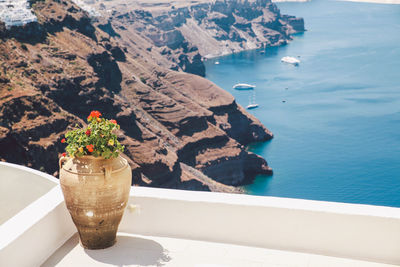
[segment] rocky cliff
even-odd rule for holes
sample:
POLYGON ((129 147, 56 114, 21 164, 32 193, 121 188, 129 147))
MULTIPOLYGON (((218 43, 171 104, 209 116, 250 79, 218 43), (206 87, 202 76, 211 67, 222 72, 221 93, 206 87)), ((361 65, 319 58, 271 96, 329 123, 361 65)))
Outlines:
MULTIPOLYGON (((58 176, 58 156, 64 151, 64 146, 59 142, 69 127, 77 123, 83 125, 87 114, 94 109, 100 110, 107 118, 115 118, 123 129, 118 136, 126 148, 125 154, 131 165, 135 184, 162 187, 237 192, 235 186, 250 182, 256 174, 272 174, 271 170, 264 159, 245 150, 245 145, 251 142, 269 140, 273 136, 259 121, 237 105, 232 96, 209 81, 196 75, 170 70, 171 60, 162 53, 164 46, 154 47, 154 40, 143 35, 141 28, 124 27, 119 19, 115 25, 106 18, 97 19, 93 24, 87 14, 69 0, 35 1, 32 7, 39 21, 22 27, 13 27, 8 30, 0 26, 0 160, 26 165, 58 176), (161 48, 161 53, 153 51, 161 48)), ((187 49, 197 52, 189 43, 187 49)), ((129 19, 129 14, 120 20, 129 19)))
POLYGON ((104 17, 109 17, 108 30, 112 24, 123 39, 130 35, 132 30, 151 43, 151 48, 169 60, 169 64, 163 66, 174 69, 205 76, 205 69, 202 59, 229 54, 241 51, 285 44, 292 39, 291 34, 304 31, 304 19, 281 14, 278 8, 269 0, 194 1, 184 4, 174 1, 163 2, 162 0, 154 2, 142 1, 135 1, 136 5, 129 5, 117 0, 106 2, 92 5, 101 11, 104 17))

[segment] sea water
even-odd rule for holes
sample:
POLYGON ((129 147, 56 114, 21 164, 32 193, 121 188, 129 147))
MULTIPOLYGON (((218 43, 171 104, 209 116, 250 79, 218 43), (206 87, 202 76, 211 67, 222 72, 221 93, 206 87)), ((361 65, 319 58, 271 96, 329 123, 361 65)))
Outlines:
POLYGON ((254 98, 259 107, 249 111, 274 133, 274 138, 268 142, 252 144, 248 149, 266 158, 274 173, 273 177, 257 176, 254 183, 245 187, 249 194, 392 206, 400 207, 400 5, 390 5, 333 1, 314 0, 304 3, 281 3, 277 5, 283 14, 290 14, 305 18, 305 34, 298 34, 288 45, 263 51, 250 51, 206 61, 207 78, 231 93, 239 104, 245 107, 254 98), (235 83, 256 84, 255 90, 242 91, 231 89, 235 83), (294 56, 302 62, 297 67, 280 61, 283 56, 294 56))

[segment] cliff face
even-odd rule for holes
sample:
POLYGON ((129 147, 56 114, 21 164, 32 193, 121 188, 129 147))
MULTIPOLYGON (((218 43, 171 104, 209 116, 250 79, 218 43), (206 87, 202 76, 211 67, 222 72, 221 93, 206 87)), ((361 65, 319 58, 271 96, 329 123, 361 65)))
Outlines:
POLYGON ((279 9, 269 0, 197 1, 177 8, 174 2, 166 3, 160 8, 160 3, 143 3, 133 8, 123 5, 117 0, 95 6, 106 16, 110 16, 111 23, 117 29, 119 34, 125 39, 126 32, 135 31, 143 38, 147 40, 154 46, 153 50, 161 54, 170 61, 164 66, 176 70, 181 70, 205 77, 205 68, 201 58, 215 57, 241 51, 285 44, 291 39, 291 34, 304 31, 304 22, 302 18, 297 18, 293 16, 281 15, 279 9))
POLYGON ((143 35, 140 29, 128 28, 121 30, 122 25, 116 26, 101 18, 93 25, 86 13, 70 1, 64 0, 36 1, 32 7, 40 22, 20 27, 14 27, 9 30, 1 28, 0 53, 0 160, 22 164, 57 175, 59 154, 65 151, 60 141, 71 125, 84 124, 87 114, 94 109, 100 110, 107 118, 115 118, 121 126, 120 140, 126 147, 125 154, 131 164, 135 184, 163 187, 236 192, 235 188, 228 185, 239 185, 250 181, 258 173, 270 174, 271 170, 264 159, 245 150, 244 145, 256 141, 264 141, 272 138, 272 134, 255 118, 238 106, 231 95, 200 76, 170 70, 166 67, 171 61, 162 54, 153 51, 153 41, 143 35), (35 38, 27 38, 23 31, 35 38))

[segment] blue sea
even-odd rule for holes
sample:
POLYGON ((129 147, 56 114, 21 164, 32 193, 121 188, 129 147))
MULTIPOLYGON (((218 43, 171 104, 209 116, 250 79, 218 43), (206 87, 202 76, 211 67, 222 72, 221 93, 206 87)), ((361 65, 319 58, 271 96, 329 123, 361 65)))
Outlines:
POLYGON ((231 93, 242 106, 247 106, 254 97, 259 107, 249 111, 274 133, 274 139, 268 142, 252 144, 247 149, 266 158, 274 173, 273 177, 257 176, 253 184, 245 187, 249 194, 341 202, 380 205, 400 207, 400 5, 390 5, 320 0, 303 3, 290 2, 277 4, 282 13, 304 17, 307 32, 296 35, 288 45, 276 48, 269 48, 263 53, 259 50, 240 53, 206 61, 207 78, 231 93), (232 86, 238 82, 256 84, 255 92, 233 90, 232 86), (299 57, 302 63, 297 67, 279 62, 283 56, 299 57), (216 66, 215 61, 221 62, 216 66))

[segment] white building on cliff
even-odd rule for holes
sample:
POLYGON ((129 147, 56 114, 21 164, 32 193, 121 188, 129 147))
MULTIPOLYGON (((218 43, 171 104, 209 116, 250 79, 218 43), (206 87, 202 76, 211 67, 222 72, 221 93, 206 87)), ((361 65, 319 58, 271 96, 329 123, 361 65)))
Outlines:
MULTIPOLYGON (((4 22, 7 29, 11 28, 13 26, 22 26, 32 22, 37 22, 37 17, 33 14, 29 4, 27 0, 0 0, 0 21, 4 22)), ((90 16, 100 16, 96 9, 90 6, 91 1, 76 0, 72 0, 73 2, 84 10, 89 13, 90 16)))
POLYGON ((29 4, 27 0, 0 0, 0 21, 4 22, 7 29, 13 26, 21 26, 32 22, 36 22, 37 18, 32 12, 30 8, 29 4))
POLYGON ((90 6, 90 4, 94 4, 94 0, 72 0, 73 2, 85 11, 91 16, 93 17, 100 16, 100 14, 94 7, 90 6))

